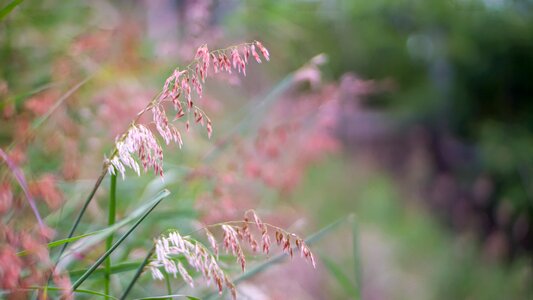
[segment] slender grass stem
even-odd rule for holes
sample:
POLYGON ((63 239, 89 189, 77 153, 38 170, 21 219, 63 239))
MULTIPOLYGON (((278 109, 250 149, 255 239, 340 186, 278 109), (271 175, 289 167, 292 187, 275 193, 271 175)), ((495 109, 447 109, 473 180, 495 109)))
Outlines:
POLYGON ((69 243, 68 240, 72 238, 88 206, 94 197, 96 192, 100 186, 108 171, 104 168, 101 173, 91 191, 86 199, 84 204, 79 213, 73 225, 70 230, 68 235, 66 239, 67 241, 63 245, 58 255, 54 266, 51 270, 48 277, 47 284, 44 289, 43 294, 44 292, 44 299, 47 300, 47 289, 51 279, 56 270, 56 268, 61 258, 69 243))
MULTIPOLYGON (((107 173, 107 170, 103 169, 101 174, 98 178, 90 193, 87 198, 78 215, 73 225, 70 230, 68 235, 66 239, 71 239, 74 234, 88 206, 94 197, 94 196, 96 192, 100 186, 107 173)), ((62 247, 58 256, 56 264, 56 266, 62 255, 66 249, 69 243, 67 241, 62 247)))
POLYGON ((109 256, 136 228, 155 208, 161 201, 164 197, 168 196, 169 192, 165 189, 160 195, 158 201, 153 204, 126 233, 119 238, 91 267, 72 285, 72 290, 74 291, 94 272, 109 256))
MULTIPOLYGON (((111 226, 115 223, 116 215, 116 187, 117 175, 112 173, 111 177, 110 190, 109 201, 108 214, 109 212, 108 219, 108 225, 111 226)), ((105 261, 104 287, 105 292, 106 296, 110 294, 110 288, 111 266, 111 259, 109 256, 105 261)), ((113 241, 113 234, 110 234, 106 240, 106 251, 110 249, 112 245, 113 241)))
POLYGON ((149 252, 147 254, 145 258, 137 270, 134 276, 125 290, 120 299, 126 299, 127 296, 131 290, 142 273, 151 256, 152 256, 155 250, 155 246, 153 246, 149 252))

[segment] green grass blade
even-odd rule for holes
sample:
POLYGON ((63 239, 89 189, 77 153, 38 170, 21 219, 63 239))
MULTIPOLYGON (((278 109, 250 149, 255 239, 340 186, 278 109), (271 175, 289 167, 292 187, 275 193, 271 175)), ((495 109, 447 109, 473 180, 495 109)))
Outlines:
POLYGON ((120 299, 126 299, 127 296, 131 290, 142 273, 151 256, 152 256, 155 250, 155 246, 152 246, 151 250, 148 252, 145 258, 141 264, 138 268, 137 271, 130 282, 128 286, 125 290, 123 294, 120 299))
POLYGON ((345 291, 349 295, 354 299, 359 299, 359 292, 358 288, 343 271, 341 267, 336 264, 330 259, 325 256, 321 256, 321 260, 330 273, 335 278, 337 282, 345 291))
MULTIPOLYGON (((141 216, 153 205, 160 200, 159 198, 162 192, 150 200, 145 202, 145 203, 129 213, 127 216, 113 225, 97 232, 98 233, 84 240, 78 245, 73 245, 67 254, 61 259, 62 261, 70 257, 73 252, 83 252, 106 239, 108 235, 118 230, 128 224, 137 219, 141 216)), ((68 262, 64 263, 68 265, 68 262)))
MULTIPOLYGON (((47 244, 48 249, 52 248, 63 245, 63 244, 73 242, 81 239, 87 237, 98 234, 102 233, 106 230, 100 230, 96 231, 85 234, 70 238, 66 239, 63 239, 51 242, 47 244)), ((17 256, 24 256, 29 254, 28 250, 24 250, 17 253, 17 256)))
MULTIPOLYGON (((49 248, 53 248, 69 243, 74 242, 87 237, 96 236, 100 237, 99 240, 115 232, 122 227, 126 225, 132 221, 140 215, 139 211, 144 211, 146 206, 143 206, 133 212, 126 218, 117 223, 113 226, 92 232, 69 238, 62 239, 48 243, 47 246, 49 248)), ((24 250, 17 253, 17 256, 24 256, 29 254, 29 251, 24 250)), ((182 211, 173 211, 171 213, 178 214, 182 211)), ((152 204, 150 201, 146 207, 152 204)))
MULTIPOLYGON (((99 296, 103 298, 112 299, 117 299, 117 298, 103 293, 91 290, 83 289, 78 289, 73 293, 78 294, 84 294, 88 295, 99 296)), ((53 287, 47 286, 49 287, 31 287, 27 289, 32 290, 41 290, 46 289, 50 291, 60 291, 64 290, 61 288, 53 287)))
POLYGON ((170 194, 169 190, 164 190, 155 197, 157 201, 143 214, 131 228, 114 243, 112 247, 101 256, 72 286, 73 290, 76 290, 95 270, 101 264, 138 226, 155 208, 162 200, 170 194))
MULTIPOLYGON (((81 220, 88 206, 92 200, 96 192, 100 186, 104 178, 107 173, 107 170, 103 170, 92 189, 85 202, 68 234, 67 239, 69 239, 73 236, 75 231, 81 220)), ((67 247, 69 242, 67 241, 68 242, 64 243, 57 258, 57 259, 56 266, 67 247)))
MULTIPOLYGON (((130 271, 134 270, 138 268, 142 262, 140 261, 131 261, 129 262, 119 263, 115 265, 112 265, 110 269, 110 274, 116 274, 130 271)), ((69 273, 72 279, 73 278, 77 278, 83 275, 89 269, 77 269, 79 270, 74 270, 70 272, 69 273)), ((93 275, 101 275, 105 274, 106 270, 103 268, 97 268, 93 273, 93 275)))
POLYGON ((0 21, 1 21, 15 8, 21 3, 24 1, 22 0, 14 0, 3 8, 1 9, 0 10, 0 21))

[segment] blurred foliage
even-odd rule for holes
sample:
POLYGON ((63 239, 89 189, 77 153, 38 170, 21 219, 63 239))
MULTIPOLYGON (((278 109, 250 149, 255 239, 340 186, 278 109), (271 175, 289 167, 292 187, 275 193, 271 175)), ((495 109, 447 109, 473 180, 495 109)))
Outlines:
POLYGON ((86 4, 68 1, 59 5, 54 1, 29 1, 20 5, 0 25, 0 58, 3 62, 0 74, 7 82, 11 90, 21 93, 26 93, 52 81, 53 71, 52 66, 56 59, 68 55, 73 38, 85 30, 92 12, 86 4))
MULTIPOLYGON (((354 72, 364 78, 392 82, 392 90, 369 97, 365 104, 386 113, 390 118, 398 120, 405 130, 421 124, 439 137, 450 133, 459 139, 466 149, 474 149, 474 157, 463 164, 443 167, 467 186, 481 174, 487 176, 495 183, 490 206, 510 205, 512 218, 516 219, 522 215, 529 221, 529 237, 523 243, 526 249, 533 249, 533 155, 533 86, 530 82, 533 71, 533 1, 463 1, 441 0, 434 1, 400 0, 361 1, 355 0, 308 1, 244 1, 237 18, 227 20, 236 35, 245 30, 262 38, 287 63, 276 65, 282 73, 299 65, 306 59, 321 52, 326 53, 331 61, 325 71, 332 78, 338 78, 346 72, 354 72)), ((435 147, 435 153, 448 151, 435 147)))
POLYGON ((287 63, 279 66, 286 72, 299 66, 309 58, 321 52, 327 53, 330 60, 328 74, 336 79, 346 72, 355 72, 367 79, 393 79, 396 86, 395 92, 380 96, 380 104, 408 114, 413 118, 429 120, 446 124, 462 135, 476 139, 483 121, 496 120, 524 127, 530 131, 533 127, 533 109, 529 100, 533 90, 529 80, 533 67, 533 4, 529 1, 494 1, 494 6, 478 1, 452 1, 448 0, 430 1, 400 0, 363 1, 340 0, 332 1, 245 1, 240 10, 240 18, 231 19, 230 24, 236 27, 245 22, 247 30, 261 36, 287 63))
MULTIPOLYGON (((431 214, 402 199, 401 187, 389 176, 380 171, 351 168, 337 159, 330 160, 314 167, 308 174, 304 183, 290 201, 304 202, 309 212, 321 211, 322 219, 326 220, 349 210, 356 211, 355 218, 359 231, 358 235, 362 264, 363 290, 362 299, 495 299, 529 299, 533 291, 529 283, 533 275, 529 267, 529 259, 522 258, 507 265, 502 265, 479 253, 484 251, 465 234, 458 238, 442 227, 431 214), (321 189, 309 188, 320 185, 321 189)), ((331 248, 320 247, 318 250, 328 251, 329 265, 333 261, 355 281, 351 267, 354 259, 349 251, 336 251, 331 248)), ((336 237, 330 239, 329 243, 336 245, 336 249, 349 249, 350 231, 340 231, 336 237)), ((336 279, 339 283, 330 287, 329 295, 336 299, 344 299, 349 296, 349 291, 337 288, 343 286, 343 280, 336 279)))

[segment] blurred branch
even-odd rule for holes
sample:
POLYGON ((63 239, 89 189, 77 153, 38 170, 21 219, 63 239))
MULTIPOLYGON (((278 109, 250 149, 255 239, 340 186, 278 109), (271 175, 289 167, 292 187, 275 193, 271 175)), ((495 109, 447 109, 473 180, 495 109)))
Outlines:
POLYGON ((54 104, 45 114, 35 121, 35 122, 32 127, 32 130, 35 130, 39 128, 55 111, 59 106, 75 92, 82 86, 86 83, 93 77, 95 73, 92 73, 69 90, 57 100, 54 104))
POLYGON ((41 229, 44 229, 44 224, 38 210, 35 202, 31 194, 23 173, 15 164, 9 157, 6 152, 4 152, 0 147, 0 157, 3 159, 14 176, 25 194, 30 206, 34 213, 41 229))
MULTIPOLYGON (((24 139, 30 140, 36 133, 37 129, 45 123, 50 117, 60 106, 62 104, 71 96, 92 78, 96 73, 96 72, 89 75, 74 86, 70 89, 57 100, 47 111, 44 115, 39 118, 35 120, 27 134, 24 139)), ((53 84, 47 84, 33 91, 29 92, 26 96, 34 94, 53 86, 53 84)), ((16 145, 17 141, 13 141, 8 147, 7 149, 12 149, 16 145)))

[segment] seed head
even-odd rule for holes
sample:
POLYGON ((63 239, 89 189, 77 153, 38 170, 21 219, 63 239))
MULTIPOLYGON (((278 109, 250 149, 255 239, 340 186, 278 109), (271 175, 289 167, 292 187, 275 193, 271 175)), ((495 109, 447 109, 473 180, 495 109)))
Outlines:
MULTIPOLYGON (((183 141, 179 130, 168 120, 165 102, 170 102, 175 110, 175 121, 187 116, 185 127, 188 132, 191 123, 189 115, 193 114, 193 123, 205 127, 209 138, 213 132, 213 124, 209 117, 198 107, 193 102, 192 90, 194 89, 199 99, 203 94, 203 85, 211 73, 227 72, 231 74, 233 69, 246 75, 246 66, 251 52, 257 62, 261 62, 255 47, 257 46, 265 58, 269 60, 268 50, 259 42, 250 43, 210 52, 205 44, 197 49, 193 62, 183 69, 175 69, 165 82, 159 96, 153 99, 148 106, 137 115, 140 116, 146 112, 151 112, 153 122, 158 134, 168 146, 172 142, 176 143, 181 148, 183 141)), ((114 174, 118 171, 124 179, 126 167, 131 168, 140 176, 140 168, 136 160, 141 161, 144 171, 152 167, 156 174, 163 176, 163 151, 152 131, 144 125, 138 124, 136 119, 130 126, 126 132, 117 138, 114 152, 109 159, 106 159, 106 165, 110 173, 114 174)))

